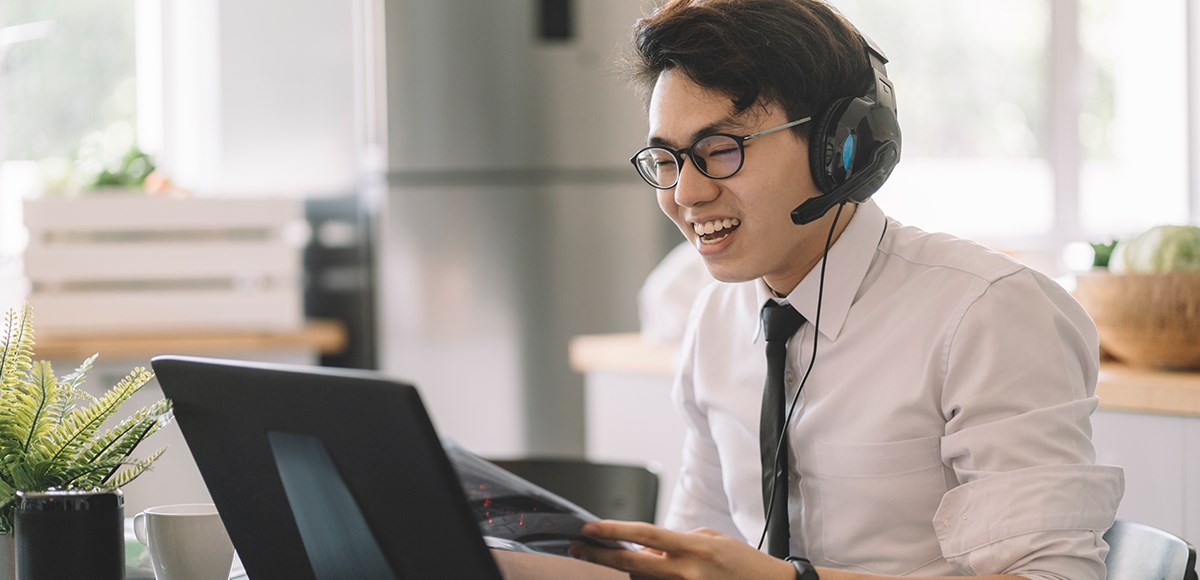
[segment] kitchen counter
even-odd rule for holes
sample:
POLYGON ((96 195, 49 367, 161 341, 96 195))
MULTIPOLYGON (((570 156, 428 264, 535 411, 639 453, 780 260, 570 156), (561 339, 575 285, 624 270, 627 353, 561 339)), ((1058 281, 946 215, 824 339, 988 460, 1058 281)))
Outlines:
MULTIPOLYGON (((1102 361, 1097 388, 1101 409, 1195 416, 1200 416, 1200 372, 1161 371, 1131 367, 1115 361, 1102 361)), ((573 369, 585 374, 596 372, 645 375, 669 378, 673 375, 678 348, 674 345, 654 345, 643 342, 637 333, 579 336, 570 344, 570 358, 573 369)))
POLYGON ((569 352, 571 366, 577 371, 585 374, 595 372, 630 374, 640 374, 671 378, 674 373, 676 359, 678 355, 678 345, 655 345, 643 341, 638 333, 618 333, 620 334, 588 335, 575 337, 571 342, 569 352))
MULTIPOLYGON (((309 320, 298 328, 285 330, 183 330, 151 333, 114 331, 82 333, 37 332, 34 345, 35 359, 51 361, 57 369, 74 369, 85 357, 101 353, 84 386, 92 395, 99 396, 129 373, 133 367, 148 367, 151 357, 162 354, 177 354, 218 357, 286 364, 316 365, 321 354, 340 352, 346 347, 347 336, 344 324, 335 320, 309 320)), ((135 514, 151 506, 190 503, 208 503, 212 501, 186 442, 177 424, 170 422, 148 442, 154 448, 165 447, 169 450, 155 463, 155 467, 124 487, 125 514, 135 514)), ((164 396, 157 380, 151 380, 131 398, 125 408, 136 409, 151 404, 164 396)))
POLYGON ((346 347, 346 331, 340 321, 317 319, 306 322, 301 328, 294 330, 258 331, 183 331, 164 333, 91 333, 69 334, 44 332, 36 335, 35 351, 38 359, 81 359, 98 352, 105 358, 140 358, 163 354, 213 355, 235 352, 250 352, 284 350, 303 350, 323 354, 338 353, 346 347))

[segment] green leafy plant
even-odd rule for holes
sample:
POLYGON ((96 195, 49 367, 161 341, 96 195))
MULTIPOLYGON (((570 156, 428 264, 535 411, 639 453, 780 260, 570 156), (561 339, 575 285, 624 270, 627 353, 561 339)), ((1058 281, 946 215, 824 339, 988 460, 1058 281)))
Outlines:
POLYGON ((1200 227, 1188 225, 1158 225, 1130 238, 1122 239, 1113 250, 1108 269, 1114 273, 1139 274, 1200 271, 1200 227))
POLYGON ((140 186, 155 168, 154 164, 147 154, 134 147, 127 152, 121 159, 119 165, 111 170, 107 168, 103 169, 88 186, 89 188, 112 187, 123 187, 140 186))
POLYGON ((129 458, 138 445, 171 419, 171 402, 166 398, 139 410, 113 427, 101 431, 103 424, 118 411, 119 407, 151 379, 154 374, 138 367, 98 399, 82 389, 84 381, 98 355, 89 356, 73 373, 57 378, 49 362, 33 360, 34 337, 31 309, 27 303, 21 311, 11 310, 5 315, 0 335, 0 534, 11 534, 16 491, 42 491, 50 489, 116 489, 132 481, 151 466, 164 452, 163 448, 140 460, 129 458))
POLYGON ((1118 242, 1116 239, 1105 243, 1095 242, 1089 243, 1094 251, 1093 267, 1098 268, 1107 268, 1113 251, 1118 242))

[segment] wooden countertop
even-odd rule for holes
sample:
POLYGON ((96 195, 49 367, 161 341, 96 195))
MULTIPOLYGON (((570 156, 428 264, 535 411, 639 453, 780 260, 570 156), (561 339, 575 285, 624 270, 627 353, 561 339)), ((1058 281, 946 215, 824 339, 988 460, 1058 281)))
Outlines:
POLYGON ((622 333, 618 334, 592 335, 579 336, 572 339, 569 348, 569 357, 572 368, 581 373, 605 372, 610 373, 673 377, 678 355, 678 345, 655 345, 643 341, 638 333, 622 333))
MULTIPOLYGON (((1173 372, 1134 368, 1115 361, 1102 361, 1097 388, 1101 409, 1195 416, 1200 416, 1200 372, 1173 372)), ((610 373, 647 375, 668 378, 673 376, 678 350, 677 345, 654 345, 643 342, 637 333, 579 336, 572 340, 569 351, 572 368, 582 373, 610 373)))
POLYGON ((1163 371, 1130 367, 1116 361, 1102 361, 1097 387, 1102 409, 1200 416, 1200 372, 1163 371))
POLYGON ((38 359, 83 359, 97 352, 107 359, 122 357, 145 357, 166 353, 205 355, 227 353, 238 351, 308 348, 323 354, 336 353, 344 349, 347 341, 346 330, 340 321, 317 319, 309 321, 301 328, 289 331, 247 331, 179 332, 144 334, 72 334, 36 333, 34 350, 38 359))

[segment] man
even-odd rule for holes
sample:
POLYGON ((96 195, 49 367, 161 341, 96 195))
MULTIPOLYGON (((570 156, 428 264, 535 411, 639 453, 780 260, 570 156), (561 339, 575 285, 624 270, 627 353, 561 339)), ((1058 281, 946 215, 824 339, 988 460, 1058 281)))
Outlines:
POLYGON ((702 256, 710 273, 721 282, 701 293, 692 314, 674 394, 688 423, 684 462, 664 529, 637 523, 599 522, 584 528, 590 536, 641 543, 642 551, 607 550, 579 544, 575 556, 648 578, 842 579, 887 576, 977 576, 1080 580, 1105 577, 1103 532, 1111 525, 1124 486, 1120 468, 1095 465, 1089 416, 1097 406, 1098 341, 1092 321, 1064 290, 1043 275, 973 243, 908 227, 887 218, 869 196, 884 180, 899 153, 899 132, 871 136, 866 124, 826 130, 845 110, 844 97, 886 104, 892 97, 879 54, 833 9, 816 0, 673 0, 637 25, 637 73, 649 88, 649 146, 633 158, 644 178, 657 189, 660 206, 702 256), (764 343, 784 344, 762 321, 762 312, 792 311, 803 317, 786 335, 785 371, 779 373, 786 416, 779 427, 768 427, 780 406, 764 397, 764 343), (792 212, 808 200, 831 201, 832 211, 792 212), (858 158, 864 146, 845 136, 879 142, 875 157, 858 158), (770 555, 756 548, 769 535, 770 555))

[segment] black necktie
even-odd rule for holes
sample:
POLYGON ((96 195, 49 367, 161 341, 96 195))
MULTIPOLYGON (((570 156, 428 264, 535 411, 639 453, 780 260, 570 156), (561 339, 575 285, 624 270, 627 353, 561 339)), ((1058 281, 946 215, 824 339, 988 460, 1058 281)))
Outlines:
POLYGON ((767 516, 768 554, 780 558, 788 556, 790 536, 787 499, 788 491, 788 442, 786 437, 780 437, 785 417, 785 372, 787 353, 787 342, 806 320, 791 306, 769 301, 762 309, 762 320, 766 339, 767 377, 764 389, 760 425, 760 443, 764 512, 767 516), (776 443, 781 443, 780 449, 776 449, 776 443))

